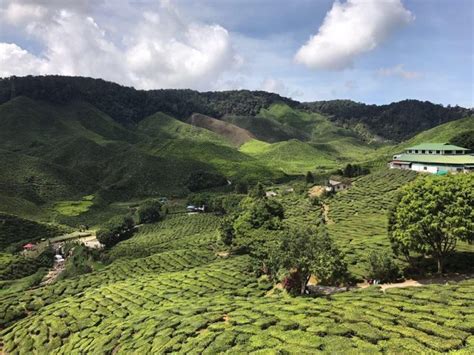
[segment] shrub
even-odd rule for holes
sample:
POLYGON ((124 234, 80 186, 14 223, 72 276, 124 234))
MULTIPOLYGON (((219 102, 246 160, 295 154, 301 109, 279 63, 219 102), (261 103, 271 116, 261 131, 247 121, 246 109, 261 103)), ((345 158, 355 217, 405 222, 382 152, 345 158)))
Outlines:
POLYGON ((220 174, 204 171, 198 171, 191 174, 187 180, 186 185, 189 190, 193 192, 210 188, 215 187, 223 186, 227 184, 227 178, 220 174))
POLYGON ((99 242, 109 248, 121 241, 125 240, 129 238, 133 235, 134 229, 134 223, 133 219, 129 216, 122 217, 116 216, 107 222, 97 233, 97 238, 99 242))
POLYGON ((139 207, 138 212, 138 219, 140 224, 148 223, 152 223, 156 222, 160 220, 162 216, 161 212, 162 206, 160 202, 156 200, 152 200, 147 202, 139 207))
POLYGON ((393 258, 385 254, 380 254, 376 252, 372 252, 369 256, 368 263, 368 278, 380 280, 382 282, 391 282, 395 281, 400 278, 400 272, 399 268, 395 262, 394 262, 393 258))

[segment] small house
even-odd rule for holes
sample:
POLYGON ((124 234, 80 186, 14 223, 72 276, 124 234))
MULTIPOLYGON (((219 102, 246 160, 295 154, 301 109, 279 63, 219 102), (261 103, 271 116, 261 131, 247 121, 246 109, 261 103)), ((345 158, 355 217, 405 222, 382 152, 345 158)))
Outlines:
POLYGON ((351 182, 349 179, 337 177, 331 177, 328 182, 327 186, 326 187, 326 191, 332 192, 336 192, 347 189, 351 186, 351 182))

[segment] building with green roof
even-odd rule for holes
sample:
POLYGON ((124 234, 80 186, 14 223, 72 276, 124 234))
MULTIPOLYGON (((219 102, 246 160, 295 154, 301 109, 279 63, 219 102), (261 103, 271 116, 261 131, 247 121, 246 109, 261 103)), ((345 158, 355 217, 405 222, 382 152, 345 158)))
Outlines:
POLYGON ((404 152, 393 156, 393 160, 389 163, 391 168, 412 170, 422 172, 427 172, 440 175, 450 172, 470 172, 474 171, 474 155, 469 154, 469 150, 465 148, 445 143, 424 143, 412 147, 406 148, 404 152))

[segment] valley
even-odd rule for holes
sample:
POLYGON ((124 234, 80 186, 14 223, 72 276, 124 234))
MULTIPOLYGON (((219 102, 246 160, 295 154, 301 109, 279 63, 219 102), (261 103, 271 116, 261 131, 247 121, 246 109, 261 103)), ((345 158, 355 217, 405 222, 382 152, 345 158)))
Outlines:
MULTIPOLYGON (((303 103, 261 91, 200 92, 188 90, 136 90, 97 79, 49 76, 0 79, 0 354, 49 353, 246 353, 470 353, 474 352, 474 257, 473 232, 474 173, 431 176, 409 170, 388 169, 392 156, 416 144, 449 142, 474 132, 473 111, 412 100, 379 106, 343 101, 303 103), (402 227, 403 205, 418 201, 410 193, 425 190, 451 208, 435 210, 456 226, 459 236, 448 240, 445 254, 437 255, 430 246, 405 243, 402 227), (93 248, 61 239, 63 252, 46 247, 61 236, 92 229, 102 248, 93 248), (42 283, 58 252, 67 258, 54 282, 42 283), (310 292, 309 278, 323 288, 337 286, 345 292, 324 295, 310 292), (419 287, 383 287, 407 279, 421 280, 419 287), (330 179, 347 182, 347 186, 335 192, 328 191, 330 179), (45 246, 32 257, 24 250, 26 243, 45 246), (426 279, 441 279, 447 282, 422 284, 426 279), (438 273, 442 255, 444 280, 438 273), (457 194, 454 202, 446 197, 457 194)), ((451 237, 450 227, 442 231, 451 237)))

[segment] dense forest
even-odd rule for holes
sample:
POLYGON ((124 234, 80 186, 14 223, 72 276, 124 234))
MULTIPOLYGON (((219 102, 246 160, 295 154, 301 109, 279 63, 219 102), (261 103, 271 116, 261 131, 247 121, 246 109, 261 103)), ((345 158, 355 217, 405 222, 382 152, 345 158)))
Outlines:
POLYGON ((192 90, 166 89, 143 91, 98 79, 79 77, 51 76, 28 76, 26 77, 12 77, 0 80, 0 104, 5 102, 17 96, 25 96, 54 103, 66 103, 72 100, 84 100, 92 104, 121 123, 133 123, 159 111, 180 119, 185 120, 194 112, 216 117, 221 117, 228 114, 232 115, 253 116, 257 114, 261 108, 267 107, 276 102, 283 102, 294 108, 299 104, 291 99, 284 98, 276 94, 260 91, 250 91, 246 90, 217 92, 206 92, 202 93, 192 90))
POLYGON ((82 77, 52 76, 28 76, 0 79, 0 104, 18 96, 25 96, 54 103, 65 103, 74 100, 83 100, 89 102, 122 124, 133 124, 156 112, 162 112, 185 121, 192 113, 199 113, 219 118, 226 116, 256 116, 262 108, 266 108, 275 103, 284 103, 291 107, 324 114, 341 126, 352 127, 362 124, 370 133, 394 141, 401 141, 411 137, 417 133, 441 124, 468 116, 473 111, 458 106, 450 107, 414 100, 406 100, 386 105, 368 105, 347 100, 320 101, 305 103, 301 103, 277 94, 260 91, 239 90, 215 92, 201 92, 180 89, 138 90, 102 80, 82 77))
POLYGON ((319 112, 329 115, 330 119, 342 125, 353 126, 357 124, 363 124, 373 133, 379 136, 396 141, 401 141, 410 138, 420 132, 441 124, 462 118, 471 115, 474 111, 457 106, 451 107, 446 107, 426 101, 410 100, 404 100, 399 102, 386 105, 369 105, 348 100, 334 100, 330 101, 319 101, 301 104, 307 109, 314 112, 319 112))

